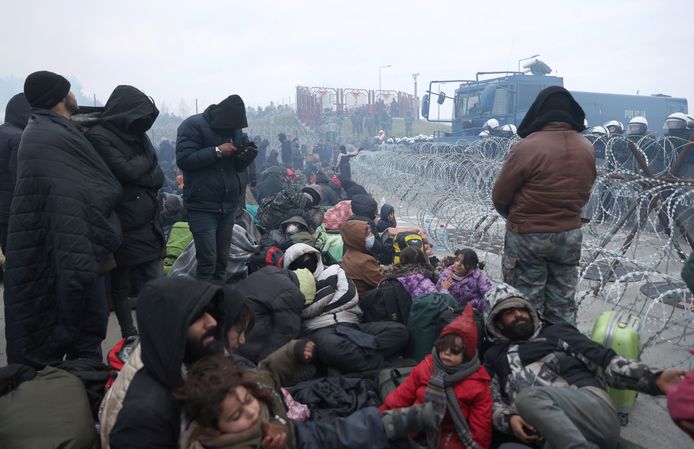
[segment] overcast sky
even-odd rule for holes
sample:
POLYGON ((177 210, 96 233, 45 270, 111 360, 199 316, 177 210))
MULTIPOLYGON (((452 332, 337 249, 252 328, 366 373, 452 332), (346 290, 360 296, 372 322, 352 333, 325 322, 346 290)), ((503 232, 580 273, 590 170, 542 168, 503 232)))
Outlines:
POLYGON ((117 84, 132 84, 175 110, 183 98, 191 108, 197 97, 202 107, 237 92, 251 105, 293 101, 296 85, 378 88, 378 66, 393 65, 382 70, 383 88, 413 92, 412 73, 419 72, 420 90, 432 79, 472 78, 477 71, 516 70, 518 59, 538 53, 571 90, 636 94, 664 93, 694 101, 694 60, 691 55, 694 2, 618 1, 449 1, 425 0, 279 1, 135 1, 101 2, 74 0, 67 2, 40 0, 21 2, 4 0, 0 12, 0 77, 15 76, 22 79, 34 70, 46 69, 78 77, 87 96, 94 94, 103 102, 117 84))

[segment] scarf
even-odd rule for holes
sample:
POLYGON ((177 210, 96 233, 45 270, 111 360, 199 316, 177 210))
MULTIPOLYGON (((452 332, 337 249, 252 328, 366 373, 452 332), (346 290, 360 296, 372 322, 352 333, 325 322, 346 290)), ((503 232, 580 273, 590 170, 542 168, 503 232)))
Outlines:
POLYGON ((425 396, 425 402, 432 402, 437 422, 436 430, 426 430, 428 449, 437 449, 440 435, 440 425, 447 411, 450 415, 456 428, 456 432, 467 449, 480 449, 472 438, 470 428, 461 411, 454 391, 453 386, 468 377, 480 368, 479 358, 475 356, 470 360, 454 367, 445 366, 439 358, 438 351, 434 348, 432 352, 435 370, 430 379, 425 396))

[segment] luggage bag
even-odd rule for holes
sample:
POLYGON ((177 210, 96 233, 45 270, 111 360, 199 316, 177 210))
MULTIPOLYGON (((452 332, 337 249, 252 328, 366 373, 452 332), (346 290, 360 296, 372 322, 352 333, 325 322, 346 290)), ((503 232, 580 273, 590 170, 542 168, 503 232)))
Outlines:
MULTIPOLYGON (((606 311, 599 316, 592 328, 591 339, 613 350, 619 355, 629 359, 638 360, 640 356, 640 340, 639 331, 641 323, 639 318, 627 312, 606 311)), ((628 425, 629 413, 635 402, 637 394, 634 390, 620 390, 608 387, 608 392, 617 410, 622 425, 628 425)))

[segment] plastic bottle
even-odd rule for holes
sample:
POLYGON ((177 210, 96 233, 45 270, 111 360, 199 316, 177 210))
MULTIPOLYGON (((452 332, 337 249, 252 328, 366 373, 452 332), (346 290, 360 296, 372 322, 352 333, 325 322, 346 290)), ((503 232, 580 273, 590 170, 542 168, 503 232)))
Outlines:
POLYGON ((436 229, 435 236, 435 248, 434 246, 435 251, 446 251, 446 247, 448 239, 448 230, 444 224, 440 224, 436 229))

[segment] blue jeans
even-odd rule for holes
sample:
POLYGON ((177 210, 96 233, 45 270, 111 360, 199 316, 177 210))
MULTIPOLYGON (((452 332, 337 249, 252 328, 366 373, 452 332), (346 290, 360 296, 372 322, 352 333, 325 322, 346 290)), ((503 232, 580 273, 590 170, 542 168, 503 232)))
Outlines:
POLYGON ((216 213, 188 210, 188 221, 194 241, 196 251, 197 267, 196 278, 204 280, 225 280, 226 271, 236 212, 216 213))

